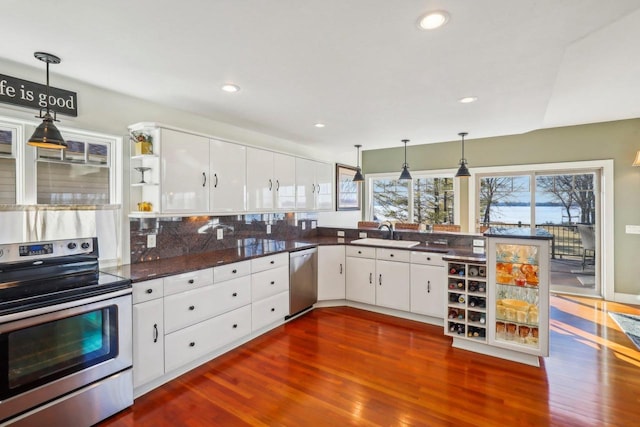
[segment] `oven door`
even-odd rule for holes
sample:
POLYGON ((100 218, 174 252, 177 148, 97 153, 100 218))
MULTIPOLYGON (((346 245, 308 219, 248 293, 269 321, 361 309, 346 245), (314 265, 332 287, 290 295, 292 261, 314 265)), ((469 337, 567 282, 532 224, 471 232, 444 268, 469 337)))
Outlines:
POLYGON ((86 299, 13 314, 0 320, 0 421, 18 414, 128 368, 132 367, 132 298, 129 290, 115 292, 86 299))

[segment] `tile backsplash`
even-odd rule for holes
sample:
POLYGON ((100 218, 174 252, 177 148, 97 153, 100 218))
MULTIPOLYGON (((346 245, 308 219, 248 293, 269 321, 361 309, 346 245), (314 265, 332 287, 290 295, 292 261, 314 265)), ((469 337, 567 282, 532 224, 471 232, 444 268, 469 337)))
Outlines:
POLYGON ((201 253, 219 249, 233 248, 242 245, 243 240, 248 238, 282 240, 300 239, 316 236, 317 213, 267 213, 240 215, 151 218, 130 218, 130 232, 131 264, 191 254, 201 253), (148 235, 156 234, 156 247, 152 248, 147 247, 148 235), (222 230, 222 238, 218 239, 219 230, 222 230))

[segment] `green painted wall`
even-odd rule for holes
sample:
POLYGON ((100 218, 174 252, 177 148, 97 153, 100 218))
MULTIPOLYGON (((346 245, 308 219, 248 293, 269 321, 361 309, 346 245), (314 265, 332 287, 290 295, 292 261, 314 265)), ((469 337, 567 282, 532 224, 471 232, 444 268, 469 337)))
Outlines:
MULTIPOLYGON (((538 130, 523 134, 489 138, 465 140, 465 155, 468 160, 470 168, 479 167, 614 159, 614 247, 604 249, 614 251, 615 293, 640 295, 640 235, 625 234, 625 224, 640 224, 640 168, 630 166, 640 146, 640 119, 626 120, 538 130)), ((408 145, 408 161, 411 171, 420 171, 436 169, 456 168, 460 157, 460 140, 455 140, 436 144, 408 145)), ((403 146, 391 149, 363 150, 363 173, 399 172, 403 161, 403 146)), ((468 187, 464 184, 461 189, 462 201, 468 200, 468 187)), ((467 212, 462 215, 463 224, 467 223, 467 212)), ((460 208, 469 208, 463 201, 460 208)), ((473 138, 472 129, 468 138, 473 138)))

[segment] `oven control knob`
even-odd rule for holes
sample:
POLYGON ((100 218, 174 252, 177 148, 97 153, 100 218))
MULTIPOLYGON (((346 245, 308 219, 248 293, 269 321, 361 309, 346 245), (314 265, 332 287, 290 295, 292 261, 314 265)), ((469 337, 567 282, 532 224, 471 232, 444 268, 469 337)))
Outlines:
POLYGON ((72 250, 76 248, 77 246, 78 245, 74 242, 70 242, 70 244, 69 242, 67 246, 68 248, 68 249, 72 250))
POLYGON ((84 242, 81 244, 81 248, 83 249, 87 249, 91 246, 90 245, 88 242, 84 242))

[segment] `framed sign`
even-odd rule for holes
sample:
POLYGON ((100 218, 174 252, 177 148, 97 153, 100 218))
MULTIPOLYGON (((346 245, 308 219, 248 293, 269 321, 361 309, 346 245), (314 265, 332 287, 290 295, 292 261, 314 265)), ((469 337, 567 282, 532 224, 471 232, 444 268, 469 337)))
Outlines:
POLYGON ((336 164, 336 211, 361 210, 360 202, 361 202, 360 186, 358 182, 353 182, 353 178, 357 170, 356 167, 339 164, 336 164))

